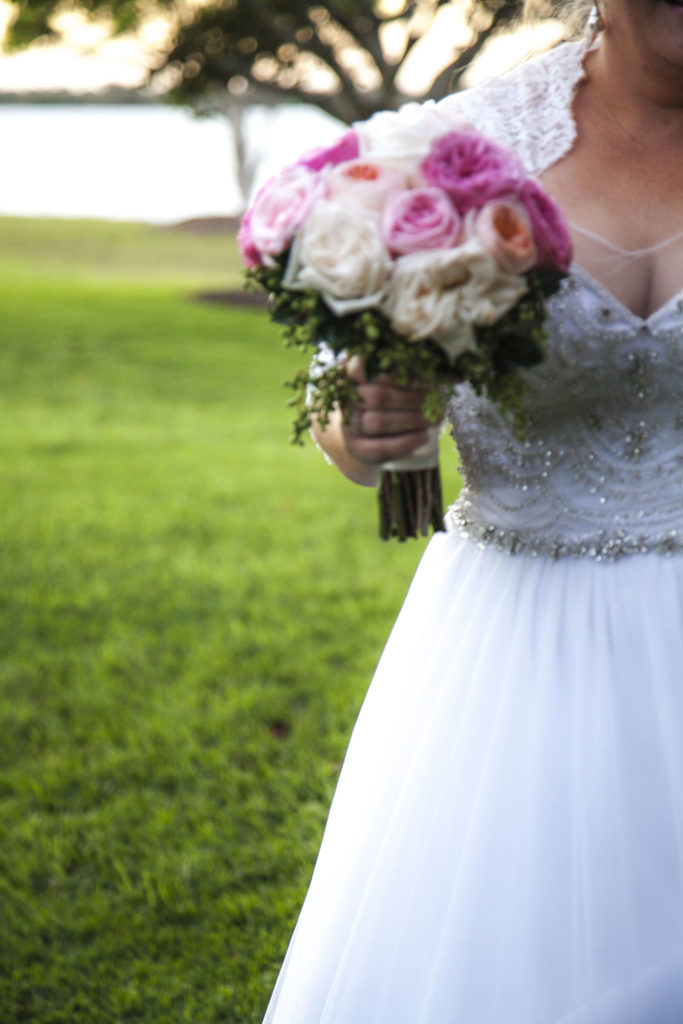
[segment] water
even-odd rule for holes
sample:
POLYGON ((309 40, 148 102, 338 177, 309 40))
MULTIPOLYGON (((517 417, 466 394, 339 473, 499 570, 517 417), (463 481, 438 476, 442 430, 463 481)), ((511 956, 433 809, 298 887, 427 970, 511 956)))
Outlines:
MULTIPOLYGON (((232 215, 240 211, 240 194, 237 182, 231 129, 223 117, 197 118, 185 109, 160 105, 128 106, 4 104, 0 106, 0 214, 31 216, 86 217, 168 223, 192 217, 232 215)), ((298 156, 302 150, 332 141, 344 127, 313 107, 255 108, 246 115, 248 144, 259 154, 258 182, 298 156)))

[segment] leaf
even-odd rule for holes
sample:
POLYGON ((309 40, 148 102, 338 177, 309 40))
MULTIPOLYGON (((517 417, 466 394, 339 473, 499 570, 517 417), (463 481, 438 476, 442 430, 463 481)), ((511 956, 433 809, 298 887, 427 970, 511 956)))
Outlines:
POLYGON ((544 297, 550 297, 558 291, 562 280, 566 278, 568 274, 555 268, 535 268, 530 275, 535 281, 535 286, 540 290, 544 297))

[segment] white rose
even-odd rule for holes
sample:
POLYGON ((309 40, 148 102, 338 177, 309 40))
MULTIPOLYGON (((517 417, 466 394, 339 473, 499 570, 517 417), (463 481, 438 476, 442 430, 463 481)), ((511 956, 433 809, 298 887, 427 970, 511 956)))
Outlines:
POLYGON ((382 308, 397 332, 417 341, 430 338, 441 344, 451 361, 464 352, 474 347, 474 333, 472 325, 463 321, 458 314, 459 298, 457 288, 449 285, 443 273, 450 255, 457 250, 433 250, 404 256, 396 261, 394 273, 382 308))
POLYGON ((455 248, 428 251, 404 256, 396 261, 394 273, 382 308, 396 331, 417 340, 430 338, 439 343, 452 361, 464 352, 475 349, 474 326, 493 323, 512 307, 527 288, 524 278, 502 273, 477 238, 455 248))
POLYGON ((421 163, 428 153, 433 140, 455 130, 466 130, 472 128, 464 120, 443 109, 432 100, 421 104, 415 102, 406 104, 397 111, 384 111, 375 114, 367 120, 354 125, 359 142, 360 156, 395 166, 410 175, 414 184, 422 181, 419 169, 421 163))
POLYGON ((488 251, 481 240, 475 237, 461 247, 462 257, 468 268, 469 278, 459 290, 459 315, 464 321, 475 325, 484 326, 495 324, 505 313, 509 311, 528 290, 526 279, 522 275, 509 273, 502 270, 493 254, 488 251))
POLYGON ((383 297, 386 283, 393 262, 381 238, 378 216, 368 210, 333 200, 325 200, 318 203, 310 214, 302 233, 295 241, 283 283, 286 287, 299 288, 311 287, 321 293, 323 299, 338 316, 378 305, 383 297))

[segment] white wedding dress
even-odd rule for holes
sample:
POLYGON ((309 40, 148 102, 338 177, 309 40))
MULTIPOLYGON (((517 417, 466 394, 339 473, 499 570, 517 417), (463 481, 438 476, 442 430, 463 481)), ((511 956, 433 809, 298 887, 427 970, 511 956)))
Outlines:
MULTIPOLYGON (((683 1012, 683 290, 646 319, 638 317, 577 266, 550 305, 552 339, 547 360, 528 373, 530 426, 520 442, 488 402, 464 390, 452 404, 451 416, 467 487, 447 517, 449 531, 431 539, 369 690, 348 749, 312 882, 267 1014, 265 1024, 682 1024, 683 1012)), ((571 100, 582 71, 583 44, 568 44, 497 81, 445 101, 520 154, 531 172, 539 175, 572 146, 571 100)))

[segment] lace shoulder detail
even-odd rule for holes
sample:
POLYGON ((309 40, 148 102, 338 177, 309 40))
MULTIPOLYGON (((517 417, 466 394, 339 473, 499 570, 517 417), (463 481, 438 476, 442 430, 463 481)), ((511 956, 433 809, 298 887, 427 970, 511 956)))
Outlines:
POLYGON ((441 100, 439 106, 454 112, 470 121, 474 127, 515 151, 531 175, 537 177, 569 151, 576 137, 576 128, 571 108, 575 91, 584 74, 583 61, 586 51, 585 41, 564 44, 522 64, 505 74, 441 100))

